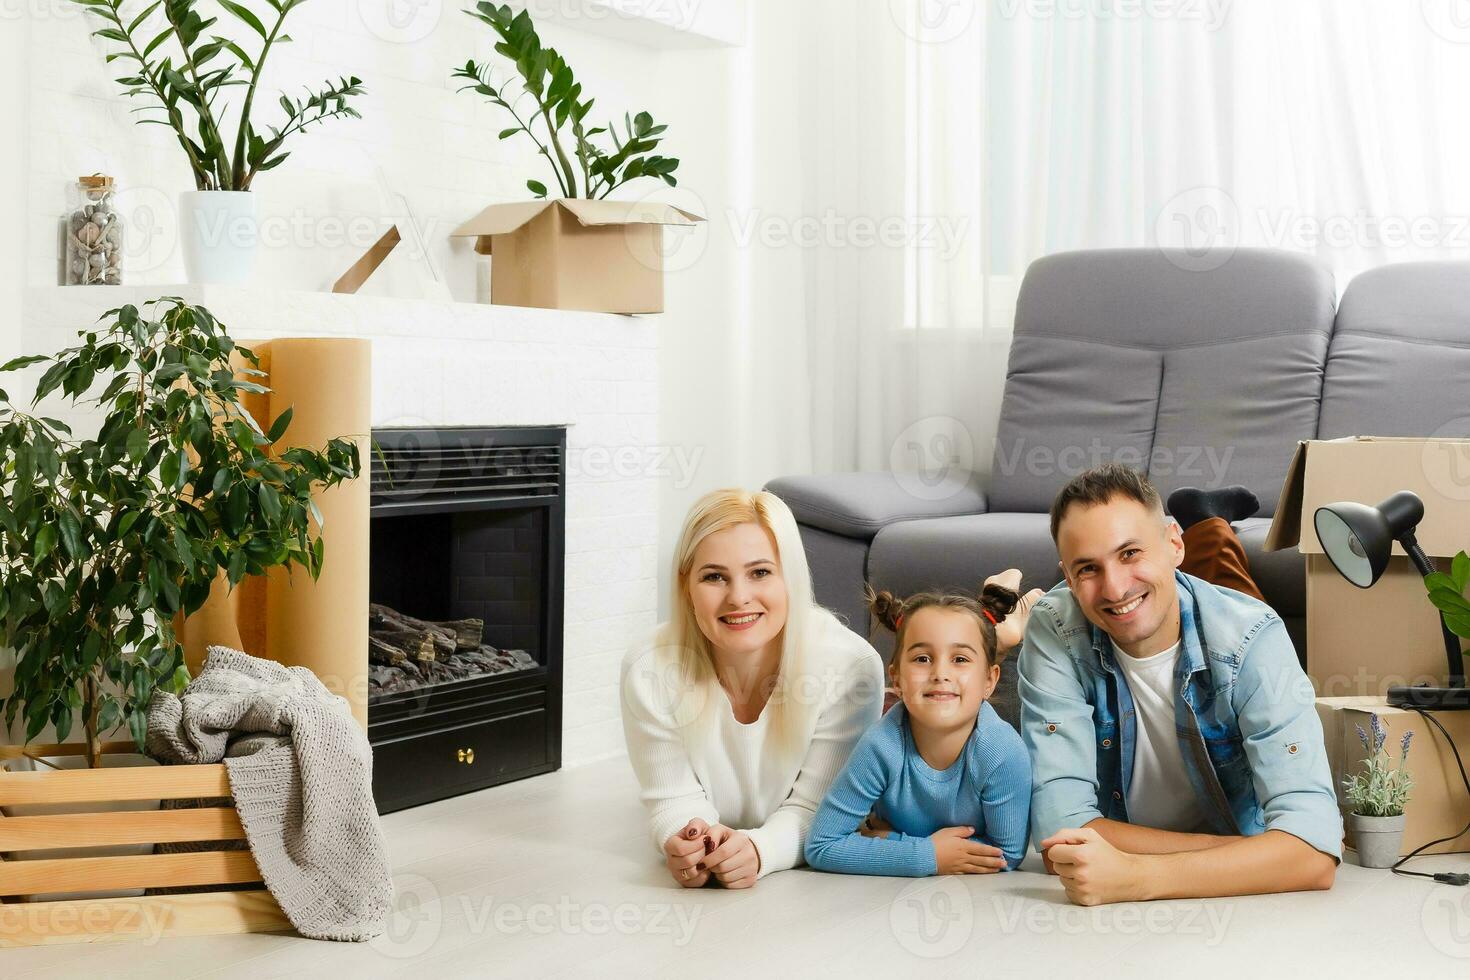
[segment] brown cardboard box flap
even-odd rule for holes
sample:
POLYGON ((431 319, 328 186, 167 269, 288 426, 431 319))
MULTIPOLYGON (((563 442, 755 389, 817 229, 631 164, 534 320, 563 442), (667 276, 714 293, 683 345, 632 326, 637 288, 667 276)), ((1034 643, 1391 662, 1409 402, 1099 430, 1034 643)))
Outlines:
POLYGON ((1273 516, 1273 520, 1264 543, 1264 550, 1270 552, 1297 545, 1299 541, 1302 506, 1302 497, 1308 442, 1303 441, 1298 444, 1288 468, 1286 479, 1273 516))
MULTIPOLYGON (((1411 489, 1423 499, 1426 513, 1414 536, 1429 556, 1446 557, 1470 547, 1470 531, 1461 520, 1470 494, 1470 440, 1359 436, 1299 443, 1292 461, 1264 548, 1270 552, 1295 545, 1302 554, 1323 554, 1323 549, 1316 536, 1313 516, 1319 506, 1343 500, 1375 505, 1397 491, 1411 489)), ((1402 548, 1395 543, 1394 554, 1404 555, 1402 548)))
POLYGON ((451 237, 477 237, 507 234, 521 227, 550 207, 561 207, 586 226, 634 224, 690 225, 705 220, 700 216, 671 205, 645 201, 617 201, 578 199, 548 199, 532 201, 492 204, 451 232, 451 237))

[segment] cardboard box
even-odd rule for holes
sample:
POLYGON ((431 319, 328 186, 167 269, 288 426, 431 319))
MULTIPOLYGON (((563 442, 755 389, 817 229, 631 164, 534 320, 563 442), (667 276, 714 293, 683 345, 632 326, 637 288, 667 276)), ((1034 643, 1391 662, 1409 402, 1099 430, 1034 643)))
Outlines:
POLYGON ((476 252, 491 255, 491 300, 493 304, 616 313, 657 313, 663 310, 663 233, 666 225, 687 226, 705 219, 668 204, 578 199, 550 199, 491 205, 452 232, 452 237, 476 237, 476 252))
MULTIPOLYGON (((1383 698, 1373 697, 1318 698, 1316 708, 1323 727, 1326 750, 1344 818, 1349 811, 1342 785, 1343 776, 1359 772, 1367 754, 1356 733, 1357 724, 1368 730, 1370 714, 1377 713, 1388 732, 1386 744, 1391 759, 1396 761, 1403 732, 1414 732, 1407 763, 1414 784, 1405 813, 1403 855, 1427 842, 1455 835, 1470 822, 1470 801, 1453 752, 1440 731, 1416 712, 1387 706, 1383 698)), ((1470 711, 1439 711, 1433 715, 1450 734, 1461 755, 1470 765, 1470 711)), ((1425 854, 1470 852, 1470 834, 1425 850, 1425 854)), ((1352 834, 1348 829, 1348 844, 1352 846, 1352 834)))
POLYGON ((1449 557, 1470 546, 1470 440, 1357 437, 1299 443, 1264 547, 1270 552, 1294 545, 1306 556, 1306 668, 1318 696, 1383 695, 1391 685, 1445 685, 1448 669, 1438 611, 1429 600, 1422 579, 1397 543, 1385 574, 1369 589, 1359 589, 1340 575, 1325 554, 1315 532, 1313 516, 1319 506, 1343 500, 1375 505, 1398 490, 1412 490, 1424 500, 1425 515, 1415 534, 1421 548, 1447 571, 1449 557))

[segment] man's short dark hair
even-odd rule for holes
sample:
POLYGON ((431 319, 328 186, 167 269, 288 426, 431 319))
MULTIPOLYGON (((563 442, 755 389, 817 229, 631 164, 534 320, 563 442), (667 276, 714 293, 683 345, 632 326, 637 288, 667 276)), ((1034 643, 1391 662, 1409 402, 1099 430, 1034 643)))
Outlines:
POLYGON ((1119 496, 1136 501, 1147 508, 1162 512, 1162 501, 1159 492, 1142 473, 1118 463, 1109 463, 1088 470, 1073 478, 1056 496, 1050 508, 1050 526, 1054 544, 1057 540, 1060 523, 1066 511, 1074 504, 1094 506, 1106 503, 1119 496))

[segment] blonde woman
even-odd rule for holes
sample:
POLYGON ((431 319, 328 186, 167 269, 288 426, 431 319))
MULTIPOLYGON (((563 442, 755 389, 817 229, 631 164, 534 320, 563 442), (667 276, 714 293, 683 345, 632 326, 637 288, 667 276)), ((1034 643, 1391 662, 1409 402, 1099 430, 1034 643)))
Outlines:
POLYGON ((653 840, 674 880, 684 887, 700 887, 712 879, 728 888, 749 888, 761 877, 799 864, 813 815, 861 734, 879 718, 883 695, 883 664, 871 645, 814 602, 810 575, 795 521, 786 504, 770 493, 730 489, 711 492, 693 505, 675 550, 670 619, 628 652, 622 667, 622 715, 628 751, 650 814, 653 840))

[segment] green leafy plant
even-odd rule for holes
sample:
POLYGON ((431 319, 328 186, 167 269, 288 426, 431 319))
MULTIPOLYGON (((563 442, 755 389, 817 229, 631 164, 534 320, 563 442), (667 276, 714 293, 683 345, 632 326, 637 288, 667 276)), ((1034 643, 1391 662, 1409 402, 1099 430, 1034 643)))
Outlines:
POLYGON ((1470 638, 1470 600, 1465 597, 1466 586, 1470 583, 1470 555, 1461 550, 1453 559, 1450 574, 1436 572, 1424 577, 1424 581, 1431 601, 1440 611, 1448 628, 1457 636, 1470 638))
MULTIPOLYGON (((508 6, 482 1, 466 13, 492 27, 500 39, 494 50, 514 64, 516 76, 497 83, 491 63, 469 60, 450 77, 468 81, 459 91, 473 90, 507 112, 516 124, 499 132, 502 141, 524 132, 551 166, 562 197, 606 198, 615 188, 639 177, 653 177, 674 187, 679 160, 654 153, 667 126, 656 124, 649 112, 624 116, 624 132, 619 134, 615 123, 589 129, 583 124, 595 100, 579 101, 583 89, 564 59, 552 48, 543 47, 528 12, 513 13, 508 6), (532 104, 523 118, 521 105, 528 95, 532 104)), ((548 196, 547 186, 532 178, 526 186, 539 197, 548 196)))
POLYGON ((335 116, 361 118, 346 100, 363 93, 360 78, 344 76, 296 99, 282 94, 278 103, 285 116, 279 125, 267 126, 269 136, 259 133, 251 120, 263 71, 273 46, 290 42, 282 27, 288 15, 306 0, 266 0, 272 11, 264 20, 243 3, 232 0, 212 0, 261 43, 253 56, 226 33, 213 33, 219 18, 199 14, 200 0, 138 0, 70 0, 94 12, 106 25, 93 33, 117 46, 105 61, 126 63, 126 73, 116 79, 129 96, 147 101, 142 122, 169 126, 188 158, 198 190, 248 191, 257 173, 275 168, 289 156, 282 146, 293 135, 335 116), (227 138, 228 113, 223 96, 230 88, 244 88, 232 139, 227 138), (160 10, 166 23, 160 28, 151 17, 160 10))
POLYGON ((331 439, 321 452, 299 447, 272 452, 291 422, 289 407, 264 432, 240 404, 240 392, 264 392, 254 353, 234 343, 208 310, 166 297, 139 308, 127 305, 104 314, 105 329, 83 332, 81 344, 51 356, 22 356, 0 367, 2 373, 49 361, 35 388, 35 403, 58 390, 75 404, 101 384, 95 403, 105 415, 94 438, 77 438, 61 420, 19 412, 3 390, 0 399, 0 644, 18 651, 13 691, 4 701, 7 727, 23 708, 28 743, 50 722, 65 742, 79 708, 93 767, 99 764, 100 735, 126 723, 140 750, 145 740, 147 706, 156 687, 178 691, 187 680, 173 617, 200 609, 221 569, 231 585, 274 566, 304 566, 315 579, 324 563, 323 541, 310 528, 322 520, 310 494, 359 475, 358 447, 349 439, 331 439))
POLYGON ((1413 733, 1407 730, 1402 737, 1400 756, 1397 765, 1392 765, 1384 746, 1388 735, 1377 713, 1370 715, 1370 731, 1365 731, 1361 725, 1356 726, 1358 736, 1367 754, 1362 764, 1362 772, 1344 777, 1343 783, 1345 794, 1355 813, 1363 816, 1382 817, 1402 815, 1414 784, 1405 765, 1413 733))

